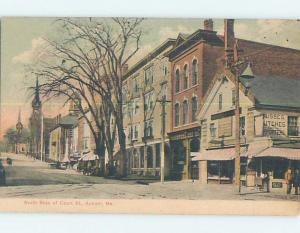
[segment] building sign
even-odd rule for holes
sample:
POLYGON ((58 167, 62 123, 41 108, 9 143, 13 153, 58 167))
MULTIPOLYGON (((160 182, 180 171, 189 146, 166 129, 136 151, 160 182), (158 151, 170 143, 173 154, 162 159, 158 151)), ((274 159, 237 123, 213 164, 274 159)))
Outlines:
POLYGON ((283 186, 282 182, 272 182, 272 188, 282 188, 283 186))
POLYGON ((274 137, 286 135, 287 129, 287 116, 283 114, 279 113, 266 113, 268 114, 264 114, 263 129, 264 127, 264 136, 267 136, 274 137))

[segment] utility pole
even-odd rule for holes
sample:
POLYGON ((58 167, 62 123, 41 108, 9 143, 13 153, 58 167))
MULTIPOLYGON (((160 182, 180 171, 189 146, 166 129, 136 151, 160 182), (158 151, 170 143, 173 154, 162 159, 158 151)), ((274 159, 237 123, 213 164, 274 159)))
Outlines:
POLYGON ((162 138, 161 149, 161 153, 160 160, 161 158, 160 167, 161 179, 161 183, 163 183, 165 178, 165 130, 166 126, 165 121, 166 112, 165 107, 167 102, 171 102, 166 100, 166 95, 163 95, 162 100, 160 101, 162 105, 162 114, 161 112, 162 120, 162 138))

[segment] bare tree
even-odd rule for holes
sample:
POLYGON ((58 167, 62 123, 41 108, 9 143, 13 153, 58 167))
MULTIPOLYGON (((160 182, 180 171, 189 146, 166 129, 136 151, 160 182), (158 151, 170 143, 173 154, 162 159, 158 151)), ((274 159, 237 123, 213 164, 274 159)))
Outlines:
POLYGON ((126 140, 123 127, 122 92, 122 82, 125 72, 124 68, 130 60, 138 51, 142 32, 139 27, 143 19, 118 18, 114 18, 107 22, 108 20, 97 21, 92 19, 88 20, 81 20, 65 18, 58 20, 66 34, 66 38, 59 42, 47 40, 49 47, 50 62, 46 61, 41 61, 42 67, 34 71, 45 80, 41 84, 41 89, 44 95, 50 98, 62 96, 67 97, 66 101, 73 100, 85 118, 93 134, 95 140, 97 153, 100 153, 104 141, 109 156, 110 166, 114 155, 115 139, 117 135, 120 149, 118 176, 125 176, 126 140), (84 112, 87 107, 92 117, 92 121, 88 119, 84 112))

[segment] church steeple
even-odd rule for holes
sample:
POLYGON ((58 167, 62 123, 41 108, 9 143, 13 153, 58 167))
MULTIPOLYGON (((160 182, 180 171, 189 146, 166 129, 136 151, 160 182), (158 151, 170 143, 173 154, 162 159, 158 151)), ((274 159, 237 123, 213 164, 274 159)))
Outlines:
POLYGON ((18 135, 20 135, 22 131, 23 127, 23 125, 21 121, 21 109, 19 109, 18 120, 17 125, 16 123, 16 127, 18 135))
POLYGON ((38 78, 36 78, 36 81, 35 94, 34 98, 32 102, 32 106, 34 110, 39 110, 41 107, 41 102, 39 94, 39 87, 38 78))

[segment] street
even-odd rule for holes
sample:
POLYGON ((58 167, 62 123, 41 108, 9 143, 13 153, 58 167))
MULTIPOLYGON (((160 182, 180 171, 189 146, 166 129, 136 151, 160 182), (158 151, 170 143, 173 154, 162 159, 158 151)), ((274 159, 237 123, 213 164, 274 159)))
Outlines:
POLYGON ((288 200, 299 201, 300 197, 295 195, 289 195, 269 193, 242 189, 242 194, 236 194, 234 185, 228 184, 221 185, 217 184, 203 185, 198 182, 186 181, 168 181, 162 184, 159 182, 155 182, 140 184, 133 180, 124 181, 91 176, 86 176, 73 170, 62 170, 49 168, 46 163, 29 158, 23 155, 9 154, 2 153, 1 157, 6 171, 6 187, 0 187, 0 198, 85 198, 112 199, 116 198, 121 199, 177 199, 200 200, 288 200), (12 165, 6 165, 6 157, 10 157, 13 161, 12 165))

